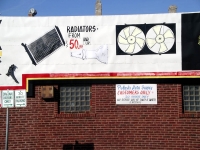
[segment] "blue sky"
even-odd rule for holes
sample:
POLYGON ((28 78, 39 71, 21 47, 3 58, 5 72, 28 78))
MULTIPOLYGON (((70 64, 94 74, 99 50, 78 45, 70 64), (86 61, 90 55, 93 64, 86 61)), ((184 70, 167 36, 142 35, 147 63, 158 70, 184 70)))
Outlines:
MULTIPOLYGON (((37 16, 87 16, 94 15, 95 9, 95 4, 96 0, 0 0, 0 10, 1 16, 27 16, 28 12, 30 8, 35 8, 38 12, 37 16)), ((167 13, 169 5, 176 5, 178 8, 177 12, 195 12, 200 11, 200 0, 101 0, 103 7, 103 15, 113 15, 136 14, 142 14, 163 13, 167 13)))

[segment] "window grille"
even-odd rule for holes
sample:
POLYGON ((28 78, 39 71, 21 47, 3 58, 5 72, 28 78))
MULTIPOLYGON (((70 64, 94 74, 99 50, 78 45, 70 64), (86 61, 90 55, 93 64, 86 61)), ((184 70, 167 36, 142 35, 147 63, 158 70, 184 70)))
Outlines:
POLYGON ((90 109, 90 87, 88 86, 64 86, 60 87, 60 112, 78 112, 89 111, 90 109))
POLYGON ((191 86, 193 85, 186 85, 188 86, 183 86, 183 99, 184 107, 184 111, 200 111, 200 84, 199 86, 197 85, 191 86))

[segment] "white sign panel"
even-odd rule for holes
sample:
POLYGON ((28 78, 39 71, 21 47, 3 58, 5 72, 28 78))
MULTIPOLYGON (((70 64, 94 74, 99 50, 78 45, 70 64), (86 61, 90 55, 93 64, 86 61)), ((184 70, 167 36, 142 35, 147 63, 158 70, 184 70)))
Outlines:
POLYGON ((15 90, 15 107, 26 107, 27 103, 26 92, 25 90, 15 90))
POLYGON ((155 84, 116 84, 116 104, 157 104, 157 85, 155 84))
POLYGON ((200 20, 200 13, 177 13, 155 14, 133 15, 95 16, 80 16, 24 17, 8 17, 0 16, 0 66, 1 70, 0 81, 0 90, 11 89, 23 89, 22 86, 25 85, 26 78, 72 78, 112 77, 157 76, 166 76, 164 77, 173 76, 184 76, 193 76, 194 74, 189 72, 194 70, 199 72, 195 72, 195 76, 199 76, 200 72, 200 63, 199 54, 200 42, 199 38, 200 32, 200 20))
POLYGON ((12 90, 2 90, 2 107, 5 108, 10 108, 14 107, 14 91, 12 90))

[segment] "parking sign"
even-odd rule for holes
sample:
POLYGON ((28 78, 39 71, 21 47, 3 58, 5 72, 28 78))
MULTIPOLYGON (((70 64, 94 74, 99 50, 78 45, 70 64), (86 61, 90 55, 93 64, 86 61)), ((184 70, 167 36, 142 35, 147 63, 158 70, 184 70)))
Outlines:
POLYGON ((26 92, 26 90, 15 90, 15 107, 26 107, 27 103, 26 92))
POLYGON ((14 106, 14 90, 2 90, 1 96, 2 98, 2 107, 5 108, 13 108, 14 106))

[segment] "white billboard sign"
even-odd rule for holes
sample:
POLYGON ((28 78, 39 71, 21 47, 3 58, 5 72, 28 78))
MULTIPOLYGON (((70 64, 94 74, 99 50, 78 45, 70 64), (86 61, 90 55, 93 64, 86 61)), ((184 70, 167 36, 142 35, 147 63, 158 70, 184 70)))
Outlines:
POLYGON ((144 76, 150 78, 160 76, 167 78, 176 77, 195 76, 199 77, 200 71, 200 61, 199 57, 200 53, 197 49, 200 49, 200 44, 199 40, 200 32, 200 12, 195 13, 177 13, 155 14, 131 15, 125 15, 103 16, 99 17, 95 16, 72 16, 32 17, 10 17, 0 16, 0 69, 0 90, 11 89, 21 89, 25 88, 27 79, 44 78, 52 79, 59 78, 111 78, 137 77, 144 76))
POLYGON ((14 106, 14 90, 2 90, 2 108, 13 108, 14 106))
POLYGON ((26 90, 15 90, 15 107, 26 107, 27 105, 27 99, 26 94, 26 90))
POLYGON ((157 104, 157 84, 116 84, 116 104, 157 104))

